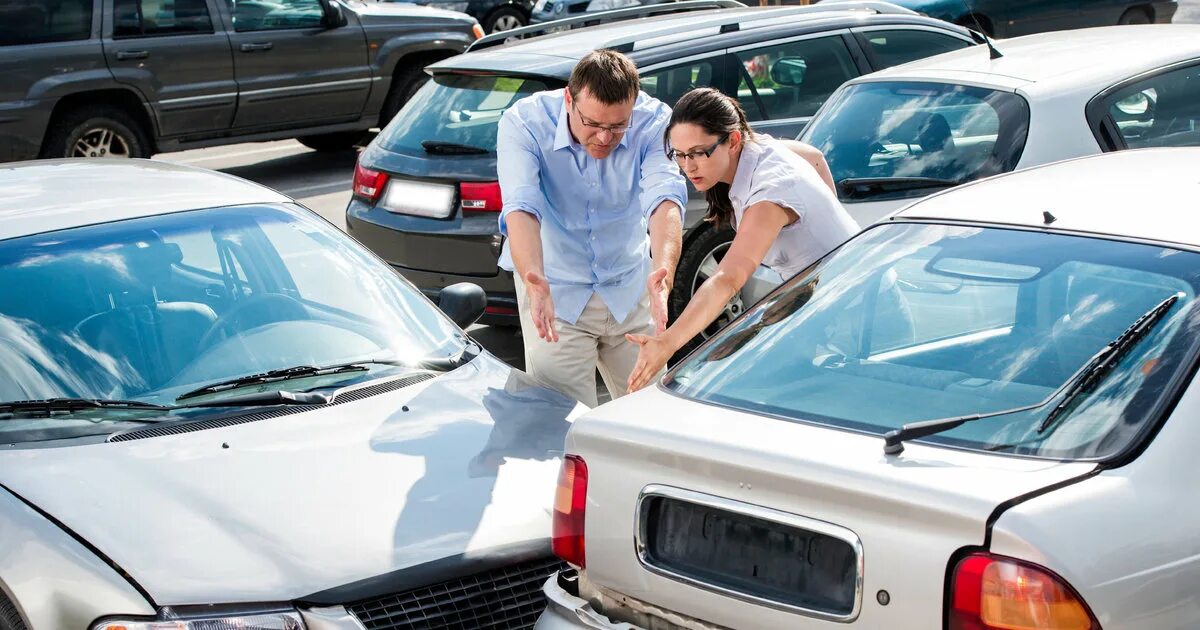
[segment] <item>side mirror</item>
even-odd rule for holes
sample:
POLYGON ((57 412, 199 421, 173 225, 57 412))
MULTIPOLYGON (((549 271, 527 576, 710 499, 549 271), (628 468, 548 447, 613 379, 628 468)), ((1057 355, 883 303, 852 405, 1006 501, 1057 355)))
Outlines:
POLYGON ((473 324, 483 315, 487 302, 486 294, 482 288, 472 283, 457 283, 441 290, 438 300, 438 307, 459 326, 464 329, 473 324))
POLYGON ((770 78, 777 84, 784 86, 794 87, 799 86, 803 83, 807 69, 807 63, 803 58, 795 57, 782 57, 770 66, 770 78))
POLYGON ((323 10, 322 24, 328 28, 334 28, 346 26, 348 21, 341 6, 334 0, 319 0, 323 10))

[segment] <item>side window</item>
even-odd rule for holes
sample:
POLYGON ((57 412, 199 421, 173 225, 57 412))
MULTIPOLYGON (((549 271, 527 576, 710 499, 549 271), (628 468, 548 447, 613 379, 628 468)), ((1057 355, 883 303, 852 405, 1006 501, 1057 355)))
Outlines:
POLYGON ((226 0, 237 32, 308 28, 320 27, 324 20, 324 9, 319 0, 226 0))
POLYGON ((712 87, 715 75, 715 66, 719 61, 720 57, 713 59, 705 59, 694 61, 685 65, 658 70, 641 75, 641 90, 670 106, 674 106, 677 101, 689 90, 700 87, 712 87))
POLYGON ((201 33, 213 33, 213 27, 206 0, 114 0, 114 38, 122 38, 201 33))
POLYGON ((768 119, 786 119, 812 116, 831 93, 843 83, 858 74, 854 63, 840 35, 793 42, 735 53, 745 69, 738 91, 738 98, 749 117, 751 111, 757 109, 757 102, 761 102, 768 119))
POLYGON ((874 30, 860 33, 861 40, 865 42, 873 59, 876 71, 882 69, 927 57, 968 47, 971 43, 948 35, 926 31, 905 29, 903 30, 874 30))
POLYGON ((1175 146, 1200 146, 1200 64, 1163 73, 1128 86, 1110 97, 1108 111, 1129 148, 1175 146))
POLYGON ((25 0, 17 2, 0 2, 0 47, 7 46, 81 40, 86 40, 91 36, 93 0, 25 0))

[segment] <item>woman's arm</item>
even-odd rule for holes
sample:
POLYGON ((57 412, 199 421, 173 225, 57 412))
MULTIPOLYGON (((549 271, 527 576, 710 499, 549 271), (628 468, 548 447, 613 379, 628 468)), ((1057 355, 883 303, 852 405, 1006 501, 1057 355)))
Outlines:
POLYGON ((782 142, 790 149, 808 162, 814 167, 821 178, 832 191, 837 195, 837 189, 830 169, 822 152, 818 149, 808 144, 792 140, 783 140, 782 142))
POLYGON ((679 318, 659 336, 627 335, 628 340, 641 346, 638 361, 629 379, 629 390, 634 391, 644 386, 663 368, 670 357, 717 318, 730 300, 737 294, 762 261, 782 229, 794 219, 794 213, 774 203, 764 201, 753 205, 744 213, 733 242, 713 275, 706 280, 696 292, 679 318))

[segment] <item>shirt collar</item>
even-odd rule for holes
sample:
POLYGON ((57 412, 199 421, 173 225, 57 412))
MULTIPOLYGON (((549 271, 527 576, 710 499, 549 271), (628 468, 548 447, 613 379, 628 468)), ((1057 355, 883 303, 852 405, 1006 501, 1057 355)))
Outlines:
POLYGON ((743 133, 743 147, 733 181, 730 187, 729 197, 737 205, 744 205, 745 201, 749 197, 751 181, 760 159, 764 147, 758 142, 749 141, 743 133))
MULTIPOLYGON (((564 148, 579 146, 577 142, 572 138, 569 126, 568 117, 568 113, 565 96, 566 88, 562 88, 564 96, 560 104, 559 113, 556 128, 555 139, 553 150, 557 151, 564 148)), ((618 147, 629 148, 629 137, 633 131, 632 127, 621 136, 618 147)), ((637 112, 638 101, 642 99, 640 95, 635 103, 634 113, 637 112)), ((632 125, 634 114, 631 112, 630 124, 632 125)))

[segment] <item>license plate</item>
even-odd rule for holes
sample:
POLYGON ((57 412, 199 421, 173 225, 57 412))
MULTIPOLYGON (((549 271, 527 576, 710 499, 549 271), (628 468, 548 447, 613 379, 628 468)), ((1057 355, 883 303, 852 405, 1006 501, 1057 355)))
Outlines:
POLYGON ((457 189, 453 186, 449 185, 392 178, 387 184, 378 206, 392 213, 438 218, 448 218, 453 212, 457 189))

